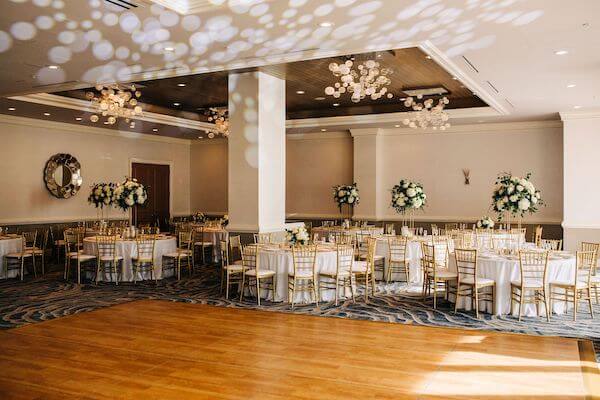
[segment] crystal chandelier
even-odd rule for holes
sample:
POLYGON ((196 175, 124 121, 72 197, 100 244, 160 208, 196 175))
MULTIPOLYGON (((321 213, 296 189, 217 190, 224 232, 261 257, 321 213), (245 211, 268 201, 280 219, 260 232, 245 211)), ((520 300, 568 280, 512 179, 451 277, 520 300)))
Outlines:
POLYGON ((355 63, 350 59, 341 64, 333 63, 329 64, 329 69, 335 77, 340 78, 340 82, 336 82, 333 86, 328 86, 325 90, 325 94, 339 99, 343 93, 350 93, 352 102, 357 103, 368 96, 373 100, 377 100, 384 96, 388 98, 392 98, 393 94, 388 92, 388 87, 391 83, 389 76, 394 72, 388 68, 380 68, 380 63, 373 60, 368 60, 363 63, 357 65, 357 70, 353 69, 355 63))
POLYGON ((205 113, 207 116, 208 121, 214 123, 215 128, 208 131, 208 137, 212 139, 217 135, 221 135, 226 138, 229 134, 229 119, 228 110, 223 108, 222 109, 216 108, 209 108, 205 113))
POLYGON ((104 85, 100 84, 95 86, 97 93, 90 91, 86 93, 86 98, 91 101, 92 105, 95 109, 95 114, 90 117, 90 120, 95 123, 100 120, 99 115, 106 118, 106 123, 110 125, 114 125, 118 118, 124 118, 127 123, 130 123, 131 128, 135 127, 135 122, 130 119, 142 115, 142 108, 138 103, 141 93, 134 84, 127 87, 122 87, 117 84, 104 85))
MULTIPOLYGON (((404 106, 413 108, 413 111, 410 117, 403 120, 403 124, 412 128, 431 128, 434 130, 445 130, 451 126, 449 122, 449 116, 444 109, 447 104, 449 104, 449 99, 445 96, 438 100, 438 104, 434 106, 434 99, 428 99, 422 102, 415 101, 412 97, 408 97, 404 102, 404 106)), ((422 99, 422 95, 417 97, 418 100, 422 99)))

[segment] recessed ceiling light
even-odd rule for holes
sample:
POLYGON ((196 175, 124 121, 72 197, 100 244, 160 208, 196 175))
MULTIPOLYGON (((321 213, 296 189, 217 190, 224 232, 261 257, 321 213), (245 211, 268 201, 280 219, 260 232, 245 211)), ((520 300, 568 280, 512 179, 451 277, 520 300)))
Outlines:
POLYGON ((453 77, 452 79, 454 80, 458 80, 458 77, 454 76, 453 77))
POLYGON ((159 129, 155 128, 154 127, 153 132, 158 132, 158 130, 159 129))
POLYGON ((322 101, 326 99, 325 97, 316 97, 315 100, 318 101, 322 101))
POLYGON ((187 85, 184 83, 180 83, 176 85, 179 87, 184 87, 187 85))
POLYGON ((325 128, 321 129, 321 132, 326 132, 327 130, 328 129, 323 129, 325 128))
POLYGON ((180 103, 176 102, 172 104, 177 107, 181 105, 180 103))
POLYGON ((425 58, 429 60, 430 60, 433 58, 429 55, 428 54, 425 58))
POLYGON ((203 137, 202 136, 198 136, 198 139, 203 139, 203 137))
POLYGON ((305 91, 301 90, 299 90, 295 92, 297 93, 295 94, 303 95, 301 94, 305 94, 305 91))
POLYGON ((80 117, 76 117, 75 120, 78 121, 82 121, 82 118, 80 117))
POLYGON ((332 22, 326 21, 319 24, 321 25, 319 26, 324 27, 330 27, 334 25, 332 22))
POLYGON ((569 54, 568 53, 568 51, 566 50, 558 50, 554 52, 554 54, 560 56, 569 54))
POLYGON ((573 107, 575 108, 573 109, 579 109, 583 107, 579 105, 577 105, 573 107))
POLYGON ((566 86, 568 87, 566 88, 572 88, 576 87, 576 84, 570 84, 566 86))
POLYGON ((399 125, 395 125, 395 128, 399 128, 401 126, 399 125))
POLYGON ((340 106, 340 103, 334 103, 333 106, 336 107, 340 106))
POLYGON ((175 50, 174 47, 165 47, 164 50, 168 52, 173 52, 175 50))
POLYGON ((107 125, 110 123, 108 121, 103 121, 105 122, 102 124, 107 125))
POLYGON ((42 115, 46 116, 50 116, 51 114, 46 112, 42 115))
POLYGON ((55 65, 49 65, 48 68, 54 70, 58 69, 59 67, 55 65))
POLYGON ((17 109, 13 107, 10 107, 9 106, 8 111, 14 111, 17 109))

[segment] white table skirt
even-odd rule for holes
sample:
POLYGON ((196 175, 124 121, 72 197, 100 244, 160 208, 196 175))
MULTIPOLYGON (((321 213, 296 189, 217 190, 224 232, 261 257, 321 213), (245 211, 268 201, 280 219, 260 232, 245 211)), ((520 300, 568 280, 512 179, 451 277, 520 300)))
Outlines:
POLYGON ((223 239, 223 241, 228 241, 229 232, 223 229, 217 229, 205 228, 202 241, 206 242, 210 242, 214 245, 212 246, 213 258, 214 262, 220 262, 221 258, 220 247, 220 243, 223 239))
POLYGON ((16 238, 12 238, 0 239, 0 260, 2 263, 0 266, 0 279, 15 278, 20 272, 20 270, 11 270, 8 272, 8 276, 5 276, 4 271, 4 263, 5 261, 4 256, 10 253, 21 252, 22 240, 21 236, 16 238))
MULTIPOLYGON (((505 256, 480 256, 478 260, 478 276, 495 280, 496 285, 495 292, 495 308, 492 314, 499 315, 506 315, 510 314, 511 308, 511 288, 510 281, 520 281, 520 269, 518 256, 507 257, 505 256)), ((548 273, 547 277, 548 281, 563 280, 573 280, 576 266, 576 258, 572 255, 567 258, 550 258, 548 265, 548 273)), ((523 315, 533 317, 538 316, 536 307, 532 304, 528 304, 524 306, 523 315)), ((566 312, 564 302, 555 301, 553 304, 553 312, 557 314, 561 314, 566 312)), ((470 298, 461 297, 459 304, 459 309, 471 310, 471 303, 470 298)), ((492 313, 491 304, 480 302, 480 311, 492 313)), ((450 256, 449 269, 456 272, 456 261, 454 256, 450 256)), ((545 308, 541 304, 540 309, 541 316, 545 316, 545 308)), ((515 302, 514 315, 518 315, 518 304, 515 302)), ((454 301, 454 296, 449 296, 449 301, 454 301)))
MULTIPOLYGON (((132 258, 137 256, 137 243, 133 240, 117 240, 116 247, 117 255, 123 257, 123 272, 121 278, 122 281, 133 281, 133 277, 132 258)), ((154 252, 154 274, 157 279, 172 276, 175 271, 169 270, 163 277, 162 269, 163 255, 177 251, 177 246, 176 239, 173 237, 162 239, 157 239, 154 252)), ((97 252, 96 237, 84 238, 84 253, 96 256, 97 252)), ((137 280, 146 280, 151 279, 150 272, 138 272, 137 280)), ((102 276, 97 277, 99 281, 111 281, 110 273, 107 272, 102 276)))
MULTIPOLYGON (((258 256, 259 268, 262 269, 271 270, 276 272, 276 290, 275 301, 289 301, 288 296, 288 273, 293 270, 293 263, 292 252, 279 249, 261 249, 258 256)), ((321 272, 335 273, 337 265, 337 255, 336 251, 318 251, 316 258, 316 266, 317 276, 321 272)), ((295 301, 299 303, 307 303, 312 301, 311 293, 307 292, 297 291, 295 301)), ((335 298, 335 294, 334 290, 322 290, 320 301, 330 301, 335 298)), ((272 299, 270 290, 261 290, 261 297, 272 299)), ((342 290, 340 287, 340 294, 342 290)))

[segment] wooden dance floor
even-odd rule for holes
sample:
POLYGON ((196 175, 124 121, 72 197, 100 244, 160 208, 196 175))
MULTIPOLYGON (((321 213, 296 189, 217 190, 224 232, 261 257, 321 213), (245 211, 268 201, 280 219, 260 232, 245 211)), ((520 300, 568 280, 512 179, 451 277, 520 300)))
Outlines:
POLYGON ((0 332, 0 399, 63 399, 70 398, 113 399, 357 399, 447 398, 512 399, 517 398, 548 399, 591 398, 597 386, 597 369, 589 342, 568 339, 447 329, 256 311, 159 301, 144 300, 0 332))

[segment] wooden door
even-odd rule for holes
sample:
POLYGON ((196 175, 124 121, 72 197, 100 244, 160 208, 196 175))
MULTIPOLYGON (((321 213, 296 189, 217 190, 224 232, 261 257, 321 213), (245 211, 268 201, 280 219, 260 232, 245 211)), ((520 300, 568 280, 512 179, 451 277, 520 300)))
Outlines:
POLYGON ((144 225, 148 224, 160 226, 161 230, 168 230, 168 223, 170 216, 170 169, 169 165, 152 164, 144 163, 132 163, 132 177, 135 178, 147 188, 148 194, 148 198, 145 205, 136 209, 138 225, 144 225))

